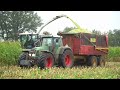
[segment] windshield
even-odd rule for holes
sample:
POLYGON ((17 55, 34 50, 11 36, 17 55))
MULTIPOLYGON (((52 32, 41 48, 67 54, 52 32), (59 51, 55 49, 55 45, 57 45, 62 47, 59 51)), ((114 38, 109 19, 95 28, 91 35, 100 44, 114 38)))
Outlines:
POLYGON ((22 47, 23 47, 27 39, 27 35, 20 35, 20 39, 19 37, 22 47))
POLYGON ((32 35, 33 42, 34 40, 35 42, 38 38, 38 35, 34 34, 36 35, 32 35))
POLYGON ((53 46, 52 45, 52 38, 43 38, 42 42, 42 46, 45 45, 53 46))

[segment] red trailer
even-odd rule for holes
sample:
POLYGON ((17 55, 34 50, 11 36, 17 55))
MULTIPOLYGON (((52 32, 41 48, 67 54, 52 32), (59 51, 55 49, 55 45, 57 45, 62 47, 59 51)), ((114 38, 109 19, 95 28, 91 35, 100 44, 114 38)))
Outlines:
POLYGON ((64 46, 67 45, 70 47, 71 47, 72 50, 74 55, 74 60, 77 61, 79 60, 85 63, 90 66, 99 66, 97 65, 104 66, 105 64, 105 60, 104 55, 105 57, 108 53, 108 36, 106 35, 99 35, 88 33, 61 33, 60 36, 64 37, 62 38, 64 46))

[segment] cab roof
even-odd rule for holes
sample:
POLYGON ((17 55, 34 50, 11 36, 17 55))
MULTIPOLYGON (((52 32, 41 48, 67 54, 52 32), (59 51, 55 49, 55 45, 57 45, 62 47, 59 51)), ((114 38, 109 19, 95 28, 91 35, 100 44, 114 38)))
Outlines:
POLYGON ((45 38, 50 37, 59 37, 61 36, 57 36, 49 35, 39 35, 42 37, 47 37, 45 38))
POLYGON ((27 35, 34 34, 38 34, 36 33, 19 33, 19 35, 27 35))

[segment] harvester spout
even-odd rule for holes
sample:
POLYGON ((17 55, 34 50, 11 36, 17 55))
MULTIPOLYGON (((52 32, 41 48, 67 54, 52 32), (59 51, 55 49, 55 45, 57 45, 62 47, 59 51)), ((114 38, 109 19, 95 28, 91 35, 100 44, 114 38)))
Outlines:
POLYGON ((39 34, 45 26, 46 26, 52 22, 60 18, 64 17, 70 19, 71 22, 72 20, 72 22, 77 28, 77 29, 81 30, 80 26, 74 21, 69 17, 66 15, 60 15, 58 16, 57 16, 48 22, 48 23, 41 27, 41 28, 38 32, 37 34, 39 34))
POLYGON ((68 17, 65 15, 59 15, 61 16, 57 16, 48 22, 48 23, 41 27, 42 28, 38 31, 38 35, 42 30, 43 28, 52 22, 62 17, 68 17))

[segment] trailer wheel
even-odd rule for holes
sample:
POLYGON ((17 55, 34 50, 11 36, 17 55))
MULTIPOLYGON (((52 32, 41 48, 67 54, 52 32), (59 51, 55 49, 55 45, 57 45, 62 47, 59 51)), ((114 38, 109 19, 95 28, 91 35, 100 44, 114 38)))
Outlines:
POLYGON ((101 56, 99 57, 98 58, 98 66, 104 67, 105 65, 105 58, 101 56))
POLYGON ((87 65, 89 66, 96 67, 98 65, 97 58, 96 56, 89 56, 88 58, 87 65))
POLYGON ((54 66, 54 60, 55 62, 54 57, 51 53, 43 53, 39 59, 38 58, 37 66, 42 69, 45 68, 50 68, 54 66))
POLYGON ((20 62, 24 63, 28 54, 29 53, 22 53, 19 58, 18 61, 18 65, 21 67, 33 67, 35 65, 33 64, 29 61, 28 60, 28 65, 22 65, 20 62))
POLYGON ((73 54, 71 50, 65 50, 63 54, 61 56, 60 54, 59 61, 59 66, 62 66, 64 69, 66 67, 71 68, 72 67, 74 63, 73 58, 73 54))

